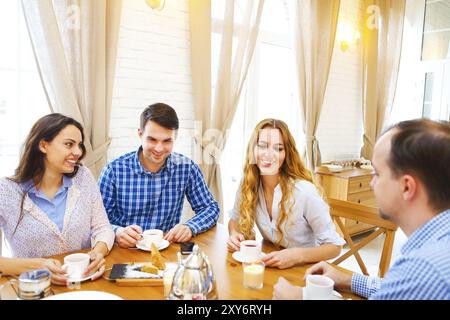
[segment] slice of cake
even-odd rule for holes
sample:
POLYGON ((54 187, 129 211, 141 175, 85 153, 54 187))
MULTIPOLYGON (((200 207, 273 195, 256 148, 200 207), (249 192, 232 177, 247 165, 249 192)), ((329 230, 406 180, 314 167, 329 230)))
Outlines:
POLYGON ((142 272, 151 273, 149 274, 154 274, 158 275, 158 268, 150 263, 144 263, 146 264, 142 264, 141 268, 140 266, 140 271, 142 272))
POLYGON ((166 267, 165 264, 164 260, 161 255, 159 251, 154 243, 152 243, 151 246, 151 258, 150 260, 154 266, 158 268, 160 270, 165 270, 166 267))

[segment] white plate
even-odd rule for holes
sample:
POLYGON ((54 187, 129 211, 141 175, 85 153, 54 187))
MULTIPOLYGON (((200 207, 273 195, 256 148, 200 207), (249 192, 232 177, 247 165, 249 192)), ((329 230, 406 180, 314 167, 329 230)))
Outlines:
MULTIPOLYGON (((334 290, 333 291, 333 296, 325 300, 342 300, 344 299, 342 295, 338 292, 334 290)), ((308 299, 308 297, 306 293, 305 287, 303 287, 303 300, 316 300, 314 299, 308 299)))
POLYGON ((54 295, 46 298, 42 300, 124 300, 118 296, 109 293, 98 291, 76 291, 74 292, 70 292, 59 294, 54 295))
MULTIPOLYGON (((241 263, 243 262, 240 251, 235 251, 232 255, 233 259, 241 263)), ((266 255, 266 253, 262 252, 261 252, 260 260, 261 259, 266 255)))
POLYGON ((94 272, 87 276, 80 278, 72 278, 68 277, 68 281, 71 282, 81 282, 91 279, 92 277, 96 272, 94 270, 94 272))
MULTIPOLYGON (((158 250, 162 250, 166 248, 170 245, 170 242, 168 240, 164 240, 159 244, 158 249, 158 250)), ((151 248, 148 248, 144 246, 137 244, 136 247, 137 248, 141 250, 148 251, 150 252, 151 250, 151 248)))

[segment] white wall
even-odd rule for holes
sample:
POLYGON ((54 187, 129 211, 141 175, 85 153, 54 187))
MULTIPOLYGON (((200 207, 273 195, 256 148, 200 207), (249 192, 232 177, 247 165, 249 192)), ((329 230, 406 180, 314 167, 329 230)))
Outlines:
MULTIPOLYGON (((136 148, 139 144, 136 132, 141 111, 149 104, 160 101, 170 104, 176 109, 180 119, 180 137, 175 149, 191 157, 194 156, 192 136, 194 127, 191 88, 190 67, 188 0, 166 0, 166 7, 161 11, 155 11, 146 6, 144 0, 126 0, 124 4, 118 54, 117 75, 113 97, 111 128, 112 143, 108 153, 109 160, 136 148)), ((348 156, 359 157, 359 151, 362 144, 362 124, 361 101, 361 44, 343 53, 336 43, 321 119, 317 134, 322 152, 322 161, 334 160, 335 156, 339 157, 348 156)), ((363 13, 362 1, 342 0, 340 15, 358 25, 363 13)))
POLYGON ((137 129, 139 125, 139 117, 144 108, 150 104, 157 102, 163 102, 172 106, 177 112, 180 122, 179 136, 174 149, 190 157, 193 153, 191 145, 194 125, 192 98, 190 64, 190 46, 188 4, 188 0, 166 0, 165 8, 161 11, 153 10, 147 6, 144 0, 125 0, 123 4, 123 9, 120 33, 115 85, 112 104, 110 132, 112 142, 108 152, 108 160, 112 160, 126 152, 134 150, 140 145, 137 136, 137 129))
MULTIPOLYGON (((109 160, 137 147, 139 143, 136 137, 136 130, 140 113, 146 105, 159 101, 166 102, 175 108, 180 118, 180 138, 175 149, 189 156, 194 156, 192 139, 194 124, 191 90, 188 5, 187 0, 166 0, 166 6, 163 11, 155 11, 146 6, 143 0, 126 0, 124 4, 118 54, 117 75, 113 99, 111 126, 112 143, 108 154, 109 160)), ((362 143, 361 82, 361 45, 343 53, 336 43, 323 109, 317 134, 321 148, 323 161, 334 160, 335 156, 340 157, 351 156, 358 157, 362 143)), ((340 15, 358 25, 363 13, 362 1, 342 0, 340 15)))
MULTIPOLYGON (((317 134, 323 162, 350 157, 359 158, 359 154, 362 143, 362 136, 363 132, 362 121, 361 99, 362 93, 361 87, 362 75, 361 43, 351 48, 347 51, 340 50, 340 44, 336 41, 334 49, 327 89, 317 134)), ((357 27, 363 17, 364 9, 361 1, 347 0, 341 0, 340 13, 339 19, 345 19, 350 21, 353 26, 357 27)))

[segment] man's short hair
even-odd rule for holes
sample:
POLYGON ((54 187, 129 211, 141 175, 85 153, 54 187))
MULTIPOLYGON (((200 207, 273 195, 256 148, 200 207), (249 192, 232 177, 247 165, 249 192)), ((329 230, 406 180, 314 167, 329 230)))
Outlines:
POLYGON ((433 209, 441 211, 450 208, 450 122, 446 121, 433 121, 426 119, 418 119, 400 122, 389 129, 398 129, 391 139, 391 150, 388 160, 388 164, 395 176, 406 174, 410 174, 415 176, 424 184, 429 200, 429 204, 433 209))
POLYGON ((140 127, 143 131, 147 122, 151 120, 155 122, 161 126, 165 128, 174 130, 178 130, 179 126, 179 121, 175 110, 170 106, 166 104, 162 103, 155 103, 145 108, 140 117, 140 127))

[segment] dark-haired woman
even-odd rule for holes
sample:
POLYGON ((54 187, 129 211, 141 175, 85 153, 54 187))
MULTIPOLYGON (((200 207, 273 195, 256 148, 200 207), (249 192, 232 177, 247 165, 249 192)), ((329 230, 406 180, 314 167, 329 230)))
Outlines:
POLYGON ((85 276, 95 272, 92 279, 98 278, 104 271, 104 258, 111 249, 114 241, 114 234, 105 211, 97 184, 89 170, 79 163, 85 154, 83 126, 74 119, 55 113, 43 117, 36 122, 26 140, 19 164, 13 177, 0 179, 0 225, 16 259, 0 258, 0 270, 5 274, 17 274, 27 269, 46 268, 52 272, 52 282, 63 285, 68 281, 58 260, 42 258, 71 251, 90 248, 91 263, 86 271, 85 276))

